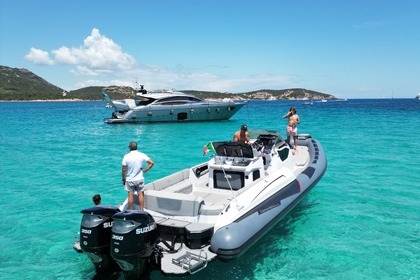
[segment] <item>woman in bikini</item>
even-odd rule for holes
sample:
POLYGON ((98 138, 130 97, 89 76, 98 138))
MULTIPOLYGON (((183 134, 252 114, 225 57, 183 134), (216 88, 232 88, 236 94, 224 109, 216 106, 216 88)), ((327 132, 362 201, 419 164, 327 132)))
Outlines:
POLYGON ((294 142, 294 149, 293 154, 297 154, 298 150, 297 149, 297 145, 298 131, 297 126, 300 122, 300 118, 299 117, 296 113, 296 111, 295 107, 291 107, 288 113, 283 116, 282 118, 288 118, 288 124, 286 130, 287 139, 286 141, 288 145, 290 142, 290 136, 293 136, 294 142))

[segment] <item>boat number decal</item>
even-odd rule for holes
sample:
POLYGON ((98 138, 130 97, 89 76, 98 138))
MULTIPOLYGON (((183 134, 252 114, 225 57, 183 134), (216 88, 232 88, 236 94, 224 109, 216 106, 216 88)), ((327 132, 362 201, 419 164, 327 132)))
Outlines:
POLYGON ((107 222, 103 224, 104 229, 105 228, 109 228, 113 226, 113 221, 109 222, 107 222))
POLYGON ((278 202, 274 204, 273 204, 266 208, 258 211, 260 215, 261 214, 262 214, 266 212, 279 206, 280 206, 280 204, 282 203, 278 202))
POLYGON ((113 235, 112 234, 112 239, 121 241, 122 239, 123 241, 123 236, 113 235))
POLYGON ((155 229, 156 228, 156 224, 152 224, 152 225, 142 228, 140 228, 136 229, 136 234, 141 234, 149 232, 155 229))
POLYGON ((87 234, 91 234, 91 230, 83 229, 82 228, 81 233, 87 234))

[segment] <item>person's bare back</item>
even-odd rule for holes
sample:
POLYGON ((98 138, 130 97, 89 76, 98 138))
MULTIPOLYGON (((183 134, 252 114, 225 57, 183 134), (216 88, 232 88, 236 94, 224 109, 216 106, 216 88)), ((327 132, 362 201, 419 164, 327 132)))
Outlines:
POLYGON ((248 131, 247 124, 246 126, 245 124, 241 126, 241 130, 238 131, 234 133, 233 140, 233 142, 241 142, 249 144, 250 141, 248 131))

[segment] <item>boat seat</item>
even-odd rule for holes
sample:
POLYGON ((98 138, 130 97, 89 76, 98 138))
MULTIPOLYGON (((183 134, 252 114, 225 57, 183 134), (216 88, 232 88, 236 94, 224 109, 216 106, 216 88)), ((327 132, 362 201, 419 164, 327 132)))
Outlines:
POLYGON ((204 203, 204 199, 200 196, 191 194, 177 193, 165 191, 147 190, 144 193, 145 209, 157 212, 168 215, 177 216, 198 216, 200 212, 200 206, 204 203))
POLYGON ((164 189, 166 191, 170 191, 176 193, 190 193, 192 190, 192 183, 189 181, 191 180, 186 179, 171 186, 164 189))
POLYGON ((151 183, 145 185, 145 191, 148 190, 162 190, 168 187, 174 186, 175 185, 189 178, 189 169, 185 169, 183 170, 163 178, 157 180, 151 183))
POLYGON ((217 156, 233 157, 248 158, 253 158, 253 153, 251 145, 245 143, 237 142, 213 142, 213 146, 215 150, 217 156))
POLYGON ((201 207, 201 211, 200 211, 202 215, 219 215, 232 199, 230 195, 223 194, 219 194, 203 192, 195 192, 195 194, 204 197, 204 203, 201 207))
POLYGON ((225 207, 225 205, 217 204, 210 205, 204 204, 201 208, 201 215, 218 215, 222 212, 225 207))

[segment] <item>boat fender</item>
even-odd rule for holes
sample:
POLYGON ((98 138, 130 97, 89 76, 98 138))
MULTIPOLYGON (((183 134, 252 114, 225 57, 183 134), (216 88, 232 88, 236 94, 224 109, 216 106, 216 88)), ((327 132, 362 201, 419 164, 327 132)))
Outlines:
POLYGON ((210 113, 211 109, 209 108, 207 108, 207 112, 210 113))
POLYGON ((175 110, 171 109, 169 114, 171 115, 175 112, 173 111, 175 110))
POLYGON ((147 114, 148 116, 152 116, 152 112, 150 110, 147 114))
POLYGON ((190 111, 192 115, 194 113, 194 109, 192 109, 190 111))
POLYGON ((220 110, 219 108, 216 108, 216 109, 217 114, 220 110))

